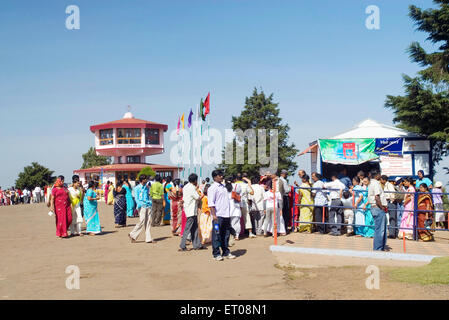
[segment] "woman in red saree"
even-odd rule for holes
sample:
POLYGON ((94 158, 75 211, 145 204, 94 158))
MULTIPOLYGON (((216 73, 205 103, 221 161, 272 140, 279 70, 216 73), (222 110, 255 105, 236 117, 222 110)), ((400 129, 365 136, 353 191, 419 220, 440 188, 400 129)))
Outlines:
POLYGON ((180 201, 182 200, 182 190, 179 185, 180 185, 180 180, 176 178, 173 182, 173 186, 168 190, 168 196, 171 201, 171 219, 172 235, 179 235, 181 231, 182 209, 180 205, 180 201))
POLYGON ((418 229, 419 238, 424 241, 432 241, 433 237, 432 233, 426 229, 425 221, 429 219, 433 219, 433 209, 434 211, 432 197, 429 193, 428 195, 429 190, 427 185, 424 183, 422 183, 419 188, 419 192, 428 192, 425 194, 420 194, 418 198, 418 225, 419 231, 418 229))
POLYGON ((56 236, 63 238, 68 238, 68 229, 72 222, 71 203, 69 197, 68 190, 65 189, 61 178, 58 178, 54 185, 52 190, 51 211, 55 213, 56 229, 56 236))

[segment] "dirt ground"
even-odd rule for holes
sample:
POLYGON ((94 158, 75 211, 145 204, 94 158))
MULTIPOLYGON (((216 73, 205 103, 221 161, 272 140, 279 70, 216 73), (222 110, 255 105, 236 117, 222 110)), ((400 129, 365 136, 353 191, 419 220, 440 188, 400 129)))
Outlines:
POLYGON ((318 268, 286 268, 289 258, 284 255, 271 253, 269 246, 273 243, 272 238, 243 239, 230 249, 237 259, 218 262, 212 260, 211 248, 200 251, 178 252, 180 237, 172 237, 168 226, 152 228, 152 235, 158 242, 154 244, 143 243, 143 233, 137 243, 131 244, 127 236, 136 222, 137 218, 128 219, 128 228, 114 229, 112 206, 99 203, 100 217, 104 235, 58 239, 55 235, 54 218, 47 215, 48 209, 42 204, 0 207, 2 222, 0 226, 0 296, 2 300, 17 299, 214 299, 422 299, 449 299, 449 286, 425 286, 393 282, 389 279, 387 268, 395 263, 381 262, 380 290, 368 290, 364 284, 369 275, 365 273, 366 266, 364 261, 355 264, 348 260, 339 260, 336 267, 328 267, 334 263, 325 256, 301 257, 306 265, 321 264, 318 268), (65 285, 68 275, 64 272, 69 265, 79 266, 81 277, 80 290, 68 290, 65 285))

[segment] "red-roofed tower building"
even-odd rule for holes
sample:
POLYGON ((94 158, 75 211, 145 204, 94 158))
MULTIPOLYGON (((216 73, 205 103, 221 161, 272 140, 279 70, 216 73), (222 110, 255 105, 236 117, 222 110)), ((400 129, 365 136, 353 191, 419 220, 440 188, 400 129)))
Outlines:
POLYGON ((91 180, 100 181, 101 172, 103 171, 103 183, 110 181, 114 183, 120 179, 129 179, 133 181, 136 179, 138 173, 142 168, 150 166, 158 174, 164 177, 169 176, 176 178, 178 177, 178 167, 174 166, 146 163, 146 157, 151 155, 162 154, 164 151, 164 134, 168 129, 167 125, 134 118, 131 112, 127 112, 122 119, 92 126, 90 128, 91 132, 95 134, 95 147, 97 155, 107 156, 113 158, 113 163, 106 166, 75 170, 73 174, 78 174, 83 182, 91 180))

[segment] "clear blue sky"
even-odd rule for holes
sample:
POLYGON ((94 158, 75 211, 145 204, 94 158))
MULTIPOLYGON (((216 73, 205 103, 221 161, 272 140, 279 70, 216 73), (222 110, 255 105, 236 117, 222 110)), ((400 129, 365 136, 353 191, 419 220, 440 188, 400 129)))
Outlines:
MULTIPOLYGON (((403 94, 401 73, 414 74, 419 68, 410 62, 405 50, 412 41, 424 42, 425 34, 416 31, 407 15, 410 3, 426 8, 434 5, 430 0, 311 1, 289 0, 177 0, 152 1, 44 0, 38 1, 4 0, 0 4, 0 126, 1 148, 0 186, 10 187, 24 166, 36 161, 67 177, 82 164, 81 154, 94 144, 94 137, 89 129, 89 125, 120 119, 130 104, 136 117, 168 124, 170 129, 176 126, 178 115, 196 105, 211 90, 211 125, 221 129, 231 127, 231 115, 239 115, 246 96, 256 87, 273 94, 280 107, 281 115, 291 128, 290 137, 299 149, 305 148, 309 141, 343 132, 367 117, 391 125, 392 113, 383 107, 386 94, 403 94), (365 7, 373 4, 380 7, 380 30, 368 30, 365 26, 365 7), (81 30, 67 30, 65 7, 73 4, 80 6, 81 30)), ((152 162, 167 163, 169 158, 167 154, 147 159, 152 162)), ((447 181, 440 168, 449 165, 447 159, 437 169, 437 178, 447 181)), ((309 156, 297 160, 301 167, 309 168, 309 156)))

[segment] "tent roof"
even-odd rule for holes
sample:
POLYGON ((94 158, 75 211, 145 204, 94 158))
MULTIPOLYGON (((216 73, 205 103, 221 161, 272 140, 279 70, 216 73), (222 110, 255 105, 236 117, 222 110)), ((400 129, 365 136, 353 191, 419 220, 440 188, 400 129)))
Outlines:
POLYGON ((328 139, 344 139, 367 138, 378 138, 413 137, 423 137, 421 136, 396 127, 383 124, 377 122, 371 119, 366 119, 358 124, 352 129, 337 135, 328 139))

